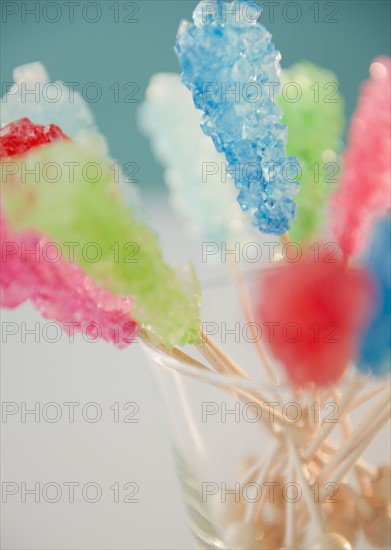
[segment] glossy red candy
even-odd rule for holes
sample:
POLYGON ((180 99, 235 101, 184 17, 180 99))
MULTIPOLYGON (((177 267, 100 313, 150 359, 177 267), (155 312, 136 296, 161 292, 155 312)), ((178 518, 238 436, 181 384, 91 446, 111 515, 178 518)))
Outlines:
POLYGON ((47 125, 40 125, 32 123, 28 118, 22 118, 5 126, 0 129, 0 157, 2 160, 9 157, 22 154, 34 147, 44 145, 55 141, 69 139, 58 126, 53 124, 47 125))
POLYGON ((358 340, 368 315, 372 298, 372 288, 369 278, 364 272, 349 270, 340 262, 330 263, 325 256, 319 258, 316 263, 313 256, 308 256, 297 263, 287 263, 269 273, 262 282, 261 297, 257 312, 258 321, 262 324, 264 338, 273 354, 283 365, 290 381, 296 386, 303 386, 312 382, 319 386, 323 386, 334 383, 340 378, 351 359, 355 356, 358 344, 358 340))

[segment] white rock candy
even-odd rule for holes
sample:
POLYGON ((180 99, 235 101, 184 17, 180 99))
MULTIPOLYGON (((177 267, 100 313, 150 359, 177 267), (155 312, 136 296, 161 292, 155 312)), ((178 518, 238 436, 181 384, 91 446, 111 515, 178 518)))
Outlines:
POLYGON ((201 113, 194 108, 191 94, 181 82, 179 74, 169 73, 161 73, 153 76, 146 92, 145 100, 139 110, 139 123, 142 130, 151 140, 154 153, 165 168, 164 179, 170 190, 170 203, 183 216, 188 232, 209 240, 234 242, 243 240, 247 230, 245 217, 236 201, 236 191, 225 169, 226 163, 224 155, 217 152, 211 139, 203 133, 200 127, 201 113))
MULTIPOLYGON (((110 159, 108 143, 105 137, 98 130, 93 113, 88 104, 79 92, 61 81, 52 82, 44 65, 38 61, 16 67, 13 72, 14 84, 1 99, 0 120, 2 126, 23 117, 29 118, 33 123, 42 125, 55 124, 61 128, 65 134, 78 143, 82 148, 94 146, 94 151, 110 159)), ((140 208, 138 193, 134 184, 124 175, 118 162, 111 159, 113 168, 113 179, 117 188, 123 195, 125 200, 129 207, 140 208)))
POLYGON ((93 114, 89 106, 78 91, 60 81, 51 82, 45 67, 39 62, 35 62, 14 68, 13 75, 14 83, 6 94, 1 98, 1 111, 0 120, 2 126, 23 117, 27 117, 36 124, 46 125, 51 123, 59 126, 65 134, 74 139, 80 131, 91 130, 96 131, 96 126, 93 114))

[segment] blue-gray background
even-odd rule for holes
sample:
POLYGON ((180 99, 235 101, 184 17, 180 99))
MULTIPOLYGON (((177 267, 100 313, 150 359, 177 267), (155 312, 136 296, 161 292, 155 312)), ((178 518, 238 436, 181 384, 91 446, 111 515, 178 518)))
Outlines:
MULTIPOLYGON (((139 186, 163 185, 161 168, 153 159, 147 140, 138 132, 136 121, 137 101, 141 102, 151 74, 164 71, 178 71, 178 63, 172 48, 180 18, 190 18, 195 0, 140 0, 132 2, 107 0, 71 2, 2 0, 1 74, 2 85, 12 80, 12 69, 18 65, 38 60, 45 64, 52 79, 78 83, 75 89, 82 91, 85 98, 91 97, 91 105, 101 130, 108 138, 112 155, 122 163, 135 162, 139 167, 139 186), (96 86, 87 86, 91 82, 96 83, 102 97, 93 102, 96 86)), ((347 0, 323 1, 302 0, 293 2, 266 2, 262 22, 272 31, 276 45, 281 50, 283 67, 306 58, 336 72, 341 84, 341 90, 346 100, 346 114, 350 116, 356 103, 360 82, 367 77, 369 64, 376 55, 390 53, 390 2, 386 0, 347 0)))

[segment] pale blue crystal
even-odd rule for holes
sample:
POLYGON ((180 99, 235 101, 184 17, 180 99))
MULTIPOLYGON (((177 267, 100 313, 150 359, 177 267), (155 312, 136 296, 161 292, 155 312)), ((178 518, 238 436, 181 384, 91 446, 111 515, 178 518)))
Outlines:
POLYGON ((74 138, 81 131, 90 130, 96 133, 97 129, 92 111, 75 86, 69 86, 59 81, 51 82, 44 66, 39 61, 17 67, 14 71, 14 84, 9 91, 1 98, 0 121, 2 126, 23 117, 28 117, 34 124, 57 124, 67 136, 74 138))
POLYGON ((180 82, 180 75, 167 73, 154 75, 147 89, 144 101, 137 112, 141 130, 150 138, 155 155, 164 166, 164 178, 170 192, 169 199, 172 206, 183 218, 188 233, 200 237, 205 241, 220 243, 248 242, 252 228, 246 225, 247 220, 243 215, 236 200, 234 187, 226 181, 226 162, 223 154, 217 152, 212 142, 202 131, 200 127, 201 112, 194 109, 191 93, 180 82))

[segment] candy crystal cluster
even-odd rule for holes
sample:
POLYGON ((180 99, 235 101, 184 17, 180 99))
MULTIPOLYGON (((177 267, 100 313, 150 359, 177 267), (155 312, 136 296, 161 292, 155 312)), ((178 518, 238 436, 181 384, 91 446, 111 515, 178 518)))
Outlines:
POLYGON ((33 147, 43 145, 60 140, 69 139, 58 126, 51 124, 47 126, 34 124, 26 117, 9 124, 0 129, 0 158, 3 159, 16 155, 23 154, 33 147))
POLYGON ((32 149, 24 155, 15 157, 11 173, 6 162, 1 163, 2 177, 3 206, 11 231, 19 231, 33 228, 54 241, 66 257, 71 243, 75 262, 98 285, 118 296, 133 296, 132 317, 148 331, 151 337, 170 347, 198 341, 200 328, 198 284, 191 268, 186 266, 181 270, 174 271, 164 261, 156 237, 146 225, 137 219, 133 212, 126 208, 113 183, 112 168, 106 159, 96 154, 95 143, 90 150, 86 142, 84 148, 71 141, 63 141, 32 149))
POLYGON ((161 161, 165 168, 164 178, 170 190, 170 200, 173 207, 182 216, 189 233, 200 236, 207 240, 235 242, 244 238, 245 232, 245 220, 236 199, 234 189, 226 180, 225 157, 215 149, 212 142, 200 129, 200 114, 194 107, 191 94, 181 82, 178 74, 154 74, 147 90, 145 100, 139 111, 139 120, 142 130, 150 137, 155 155, 161 161))
POLYGON ((391 58, 383 56, 374 60, 370 68, 371 77, 362 87, 357 108, 351 120, 348 138, 348 145, 343 157, 343 168, 340 186, 332 199, 332 218, 335 234, 342 250, 349 255, 357 253, 364 250, 368 242, 373 221, 380 218, 391 206, 391 163, 390 146, 391 124, 391 58))
POLYGON ((391 357, 391 220, 389 216, 377 223, 374 231, 372 240, 365 257, 366 268, 373 278, 376 289, 376 298, 370 322, 363 336, 358 364, 359 369, 365 372, 370 372, 376 375, 384 375, 390 373, 391 357))
POLYGON ((299 169, 297 160, 286 156, 285 145, 287 138, 286 126, 281 123, 282 111, 273 99, 280 87, 280 54, 275 48, 269 32, 257 21, 262 10, 254 3, 240 0, 228 4, 212 0, 204 0, 198 4, 193 14, 194 24, 182 20, 178 33, 175 49, 182 68, 182 81, 192 92, 195 106, 205 112, 201 124, 204 133, 212 137, 217 151, 225 153, 228 164, 228 171, 239 190, 238 201, 242 209, 251 211, 254 224, 263 232, 281 235, 289 229, 296 213, 294 198, 299 186, 297 176, 299 169))
POLYGON ((341 263, 330 263, 327 254, 315 259, 313 255, 308 255, 296 263, 287 263, 267 275, 260 288, 260 303, 258 309, 258 321, 273 326, 273 336, 266 340, 274 355, 283 365, 289 379, 294 385, 302 386, 312 382, 322 387, 336 382, 343 373, 352 357, 357 357, 360 336, 365 324, 373 297, 372 288, 368 275, 360 271, 350 271, 341 263), (326 287, 332 289, 331 293, 325 292, 326 287))
POLYGON ((303 242, 314 236, 325 220, 326 204, 332 190, 337 186, 339 174, 339 154, 342 148, 342 134, 344 126, 343 99, 339 92, 339 84, 337 76, 332 72, 307 61, 295 64, 282 72, 283 92, 275 99, 284 112, 283 121, 288 127, 287 153, 298 158, 301 168, 300 182, 302 187, 296 198, 297 208, 297 216, 290 231, 291 239, 297 242, 303 242))
POLYGON ((11 232, 7 226, 5 219, 1 217, 1 231, 3 247, 3 254, 0 279, 0 307, 15 308, 29 299, 43 317, 54 320, 60 324, 65 332, 72 334, 81 331, 93 340, 102 339, 115 345, 121 349, 130 344, 137 335, 137 325, 131 318, 132 298, 115 296, 106 290, 97 286, 91 278, 86 276, 75 264, 64 260, 56 244, 34 230, 11 232))

